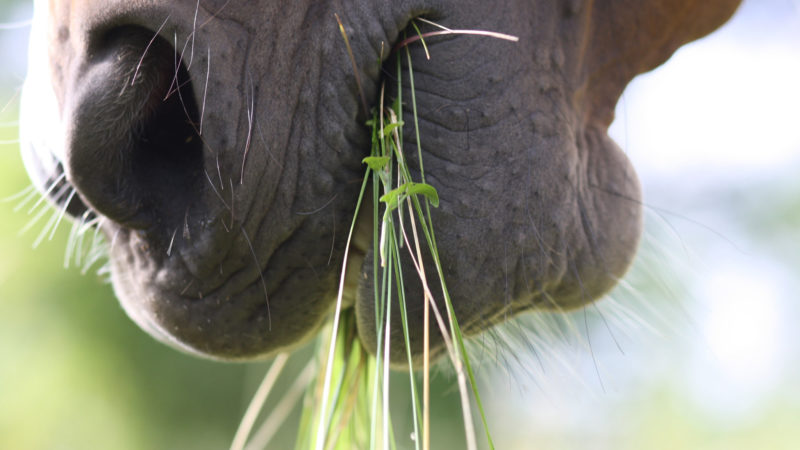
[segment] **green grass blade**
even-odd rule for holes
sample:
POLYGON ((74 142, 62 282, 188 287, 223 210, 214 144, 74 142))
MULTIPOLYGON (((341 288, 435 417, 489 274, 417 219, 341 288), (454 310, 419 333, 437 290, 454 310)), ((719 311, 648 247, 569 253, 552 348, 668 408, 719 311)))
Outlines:
POLYGON ((289 357, 289 353, 280 353, 274 360, 247 409, 240 423, 231 445, 231 450, 242 450, 246 443, 257 418, 278 377, 282 371, 289 357))
MULTIPOLYGON (((471 387, 479 410, 489 446, 494 449, 493 442, 475 378, 464 343, 463 339, 446 285, 433 230, 432 220, 430 210, 430 203, 426 202, 426 212, 424 216, 415 197, 415 204, 420 221, 422 222, 429 248, 434 259, 446 304, 451 318, 451 327, 459 348, 461 356, 468 373, 471 387), (428 226, 425 226, 425 217, 427 217, 428 226)), ((406 46, 406 51, 412 100, 413 122, 416 136, 421 180, 425 184, 424 167, 422 161, 422 149, 420 142, 418 112, 416 101, 412 62, 409 50, 406 46)))

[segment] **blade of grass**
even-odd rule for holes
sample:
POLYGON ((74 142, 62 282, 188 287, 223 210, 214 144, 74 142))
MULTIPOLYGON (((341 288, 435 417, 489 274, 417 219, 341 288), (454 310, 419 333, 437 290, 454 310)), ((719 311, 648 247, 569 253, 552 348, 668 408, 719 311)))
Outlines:
POLYGON ((245 448, 245 450, 256 450, 266 448, 272 438, 282 423, 284 423, 289 414, 309 384, 313 379, 314 374, 318 367, 315 359, 311 359, 266 419, 257 430, 250 441, 245 448))
POLYGON ((360 100, 365 114, 369 114, 369 109, 367 105, 366 98, 364 94, 359 71, 349 40, 347 33, 343 24, 338 15, 335 12, 334 15, 338 24, 340 32, 345 42, 347 52, 351 62, 359 93, 360 100))
MULTIPOLYGON (((417 432, 415 441, 417 444, 421 441, 423 450, 430 450, 430 330, 430 312, 427 301, 425 302, 423 312, 423 388, 422 411, 422 436, 417 432)), ((398 122, 404 123, 403 112, 402 59, 400 52, 396 52, 397 82, 397 99, 394 106, 396 113, 398 122)), ((396 143, 401 149, 403 146, 403 133, 398 131, 396 134, 396 143)), ((422 41, 426 51, 426 55, 430 55, 423 39, 422 41)), ((416 134, 418 148, 420 145, 419 134, 416 134)), ((410 350, 410 345, 407 343, 409 350, 409 360, 411 359, 410 350)), ((412 96, 415 95, 415 91, 412 86, 412 96)), ((415 130, 419 129, 415 122, 415 130)), ((416 106, 415 97, 411 97, 414 101, 416 106)), ((419 163, 422 164, 421 158, 419 163)))
POLYGON ((501 33, 481 30, 457 29, 444 29, 446 30, 433 31, 409 37, 400 42, 395 46, 395 50, 402 49, 412 43, 422 39, 436 36, 451 35, 472 35, 490 37, 515 42, 519 41, 518 37, 501 33))
MULTIPOLYGON (((444 279, 433 232, 430 210, 430 202, 426 201, 426 214, 422 214, 418 201, 414 198, 415 205, 420 221, 422 222, 429 248, 433 256, 440 280, 447 307, 451 331, 458 342, 457 359, 453 360, 454 364, 463 357, 468 374, 469 372, 470 383, 478 405, 490 447, 494 449, 484 411, 480 398, 472 369, 469 363, 462 336, 456 320, 444 279), (425 226, 425 216, 429 225, 425 226)), ((417 142, 420 143, 418 121, 413 74, 413 66, 411 60, 410 51, 406 48, 407 61, 409 70, 409 80, 412 96, 412 110, 414 117, 414 123, 417 142)), ((424 183, 424 169, 420 161, 420 170, 422 182, 424 183)), ((459 373, 459 386, 463 388, 463 373, 459 373)), ((422 160, 421 146, 418 144, 418 159, 422 160)), ((463 401, 464 396, 462 392, 462 407, 469 408, 468 403, 463 401)), ((455 364, 457 370, 460 364, 455 364)), ((468 420, 465 416, 465 420, 471 421, 471 416, 468 420)))
POLYGON ((346 242, 342 267, 331 333, 331 342, 328 357, 328 363, 325 371, 323 392, 321 402, 319 423, 317 431, 315 448, 318 450, 323 450, 325 440, 324 438, 327 434, 328 413, 327 412, 333 364, 336 347, 336 340, 341 314, 347 265, 349 258, 349 253, 356 222, 365 190, 368 179, 369 179, 367 172, 364 177, 354 213, 354 219, 351 224, 346 242))
POLYGON ((275 382, 282 371, 289 357, 289 353, 280 353, 274 360, 252 400, 245 413, 236 432, 230 448, 233 450, 239 450, 243 449, 254 424, 275 382))
MULTIPOLYGON (((426 37, 451 34, 480 35, 515 41, 513 36, 479 30, 452 30, 422 19, 441 30, 424 33, 412 22, 417 35, 403 40, 394 49, 406 48, 421 182, 413 181, 402 151, 402 70, 398 51, 398 97, 392 109, 385 108, 383 86, 378 111, 372 121, 373 147, 359 197, 348 237, 340 284, 330 337, 325 376, 318 379, 320 394, 315 396, 321 405, 316 414, 304 415, 318 421, 315 448, 336 448, 340 435, 352 442, 358 441, 358 430, 344 432, 359 402, 354 397, 359 381, 363 379, 365 393, 368 388, 367 379, 372 379, 373 396, 370 417, 370 449, 376 448, 377 423, 380 416, 383 449, 395 448, 394 433, 390 424, 389 395, 389 368, 390 356, 392 278, 396 279, 401 318, 410 372, 413 370, 402 273, 399 252, 404 244, 407 248, 424 288, 424 319, 422 445, 425 450, 430 449, 430 345, 429 327, 431 310, 444 339, 444 343, 457 375, 468 448, 477 448, 470 409, 469 392, 466 386, 467 374, 480 411, 490 448, 494 448, 463 339, 445 281, 434 234, 430 207, 439 201, 434 188, 425 184, 412 65, 408 45, 420 40, 429 59, 430 53, 425 42, 426 37), (355 222, 369 178, 373 178, 373 245, 380 257, 373 260, 377 347, 375 360, 355 359, 357 342, 346 340, 339 327, 348 327, 348 319, 341 317, 342 290, 355 222), (449 327, 445 323, 430 289, 422 260, 422 248, 416 220, 418 220, 434 262, 445 301, 449 327), (413 246, 404 229, 404 209, 400 206, 405 200, 413 234, 413 246), (384 201, 386 212, 378 225, 380 200, 384 201), (363 367, 375 367, 374 373, 362 377, 363 367), (351 395, 344 397, 340 396, 343 388, 350 388, 351 395), (398 239, 395 223, 400 225, 402 239, 398 239), (379 383, 382 387, 381 406, 377 392, 379 383), (380 286, 378 282, 379 265, 383 269, 380 286), (328 434, 334 421, 336 425, 333 436, 328 434), (339 368, 333 383, 334 365, 339 368), (389 120, 384 119, 384 111, 389 111, 389 120), (397 176, 393 176, 395 159, 397 176), (331 393, 332 384, 336 384, 335 392, 331 393), (379 197, 382 186, 383 196, 379 197)), ((362 105, 366 113, 367 107, 359 72, 345 28, 336 14, 337 20, 353 69, 362 105)), ((413 373, 409 375, 415 413, 419 408, 413 373)), ((415 414, 414 423, 417 449, 419 445, 418 418, 415 414)))

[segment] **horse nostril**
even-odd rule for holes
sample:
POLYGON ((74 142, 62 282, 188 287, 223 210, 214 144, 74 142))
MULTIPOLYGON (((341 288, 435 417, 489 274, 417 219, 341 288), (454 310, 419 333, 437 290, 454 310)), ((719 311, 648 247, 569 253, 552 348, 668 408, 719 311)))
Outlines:
POLYGON ((202 169, 202 145, 196 131, 199 114, 188 73, 170 44, 150 31, 139 27, 125 26, 110 31, 90 50, 82 76, 78 78, 65 105, 67 124, 67 149, 64 163, 67 176, 85 202, 98 212, 119 223, 132 228, 146 228, 175 216, 182 218, 184 209, 196 192, 195 188, 202 169))

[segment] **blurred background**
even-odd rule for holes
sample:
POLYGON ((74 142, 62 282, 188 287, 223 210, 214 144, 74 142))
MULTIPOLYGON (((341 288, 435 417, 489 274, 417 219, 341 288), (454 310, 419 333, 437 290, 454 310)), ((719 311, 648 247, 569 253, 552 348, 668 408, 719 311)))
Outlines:
MULTIPOLYGON (((527 319, 532 335, 515 349, 479 352, 482 391, 497 449, 709 449, 796 448, 800 439, 800 193, 800 2, 793 0, 746 0, 733 20, 717 32, 678 51, 666 65, 633 81, 620 101, 611 134, 637 166, 645 194, 646 230, 639 256, 629 276, 608 298, 567 318, 527 319), (542 323, 555 324, 564 333, 543 330, 542 323)), ((102 276, 63 267, 68 225, 32 250, 47 217, 27 229, 32 202, 21 208, 18 194, 30 186, 18 152, 16 123, 19 90, 24 77, 30 2, 0 0, 0 197, 0 224, 0 449, 227 449, 241 416, 266 369, 267 364, 217 364, 182 355, 155 342, 126 318, 102 276)), ((435 448, 460 448, 461 433, 456 394, 445 374, 437 377, 435 448)), ((507 339, 521 339, 522 333, 506 326, 507 339)))

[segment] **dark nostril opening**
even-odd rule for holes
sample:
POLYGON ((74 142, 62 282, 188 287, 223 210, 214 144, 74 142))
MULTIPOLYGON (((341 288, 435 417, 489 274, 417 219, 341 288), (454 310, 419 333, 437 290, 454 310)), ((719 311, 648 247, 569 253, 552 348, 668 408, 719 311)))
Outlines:
POLYGON ((199 191, 203 161, 203 145, 198 133, 199 113, 189 74, 180 56, 170 44, 152 31, 136 26, 123 26, 111 30, 98 37, 90 47, 87 68, 73 89, 71 108, 69 140, 65 164, 68 179, 76 188, 83 202, 101 214, 127 227, 145 229, 157 226, 172 226, 182 220, 199 191))
POLYGON ((139 127, 134 130, 131 168, 133 181, 141 191, 143 208, 149 211, 151 218, 157 221, 173 222, 183 219, 186 210, 196 195, 203 165, 203 147, 199 132, 199 111, 188 72, 182 62, 174 75, 166 92, 164 92, 153 110, 139 127))

